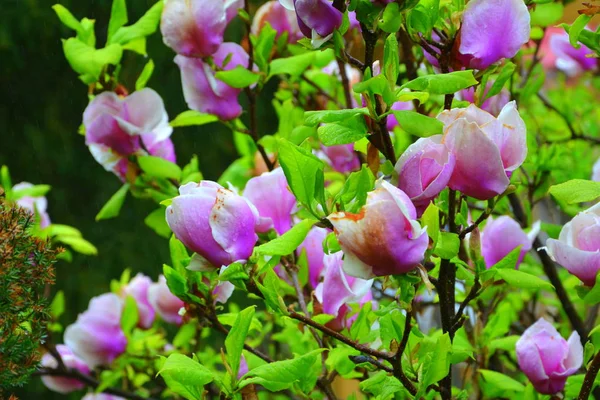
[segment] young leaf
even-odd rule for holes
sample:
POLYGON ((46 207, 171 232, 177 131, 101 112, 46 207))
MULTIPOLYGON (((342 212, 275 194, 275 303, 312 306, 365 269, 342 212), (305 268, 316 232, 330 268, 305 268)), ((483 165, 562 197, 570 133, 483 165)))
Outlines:
POLYGON ((50 312, 52 316, 53 320, 57 321, 64 312, 65 308, 65 298, 63 290, 59 290, 55 295, 50 306, 50 312))
POLYGON ((166 160, 160 157, 152 156, 139 156, 138 161, 140 167, 145 173, 153 177, 160 178, 174 179, 179 180, 181 177, 182 172, 179 166, 176 164, 166 160))
POLYGON ((146 85, 152 74, 154 70, 154 63, 152 59, 150 59, 145 65, 140 75, 136 81, 135 86, 136 90, 140 90, 147 86, 146 85))
POLYGON ((15 201, 23 197, 39 197, 43 196, 51 189, 51 185, 35 185, 30 187, 13 191, 11 196, 11 200, 15 201))
POLYGON ((592 201, 599 197, 600 197, 600 182, 580 179, 574 179, 560 184, 551 186, 548 192, 561 202, 565 202, 568 204, 573 204, 592 201))
POLYGON ((104 66, 108 64, 116 65, 120 62, 122 55, 122 47, 117 44, 113 44, 98 50, 90 46, 77 38, 70 38, 63 41, 63 48, 65 56, 74 71, 80 74, 80 78, 84 83, 89 84, 96 82, 98 79, 104 66))
MULTIPOLYGON (((379 28, 385 32, 391 34, 388 39, 391 37, 395 39, 395 34, 400 28, 403 19, 400 13, 400 6, 396 2, 392 3, 389 3, 384 10, 381 18, 378 22, 379 28)), ((387 39, 386 44, 387 46, 387 39)), ((397 41, 396 44, 397 47, 397 41)))
POLYGON ((349 212, 356 213, 359 211, 366 202, 368 193, 372 190, 375 182, 375 177, 369 168, 365 165, 363 165, 360 171, 354 172, 350 174, 341 190, 336 197, 335 202, 341 203, 342 209, 349 212))
POLYGON ((552 290, 553 286, 548 282, 538 277, 518 270, 506 269, 499 269, 496 273, 496 277, 504 280, 510 285, 518 288, 531 289, 545 289, 552 290))
POLYGON ((139 318, 138 310, 136 300, 131 296, 127 296, 125 300, 125 305, 124 305, 120 323, 123 331, 126 336, 130 337, 133 328, 137 325, 139 318))
POLYGON ((583 14, 578 16, 578 17, 573 23, 568 31, 569 35, 569 41, 572 46, 576 48, 580 48, 580 44, 578 44, 580 34, 585 28, 591 19, 591 16, 583 14))
POLYGON ((401 128, 409 134, 420 137, 428 137, 434 135, 443 133, 443 123, 435 118, 433 118, 426 116, 414 111, 393 111, 393 114, 396 118, 401 128))
POLYGON ((216 74, 216 78, 222 81, 228 85, 234 88, 244 88, 256 83, 260 79, 260 75, 256 74, 242 66, 238 64, 234 69, 225 71, 218 71, 216 74))
POLYGON ((288 74, 292 76, 298 76, 311 66, 315 57, 315 52, 307 52, 307 53, 285 58, 279 58, 274 60, 270 63, 269 76, 270 77, 281 74, 288 74))
POLYGON ((128 192, 129 188, 129 184, 124 184, 107 202, 98 213, 95 218, 96 221, 113 218, 119 215, 120 210, 124 202, 128 192))
POLYGON ((495 371, 490 370, 480 369, 479 372, 481 374, 481 378, 495 388, 505 391, 518 392, 524 392, 524 385, 517 381, 505 375, 495 371))
POLYGON ((510 78, 513 74, 516 68, 515 64, 509 61, 505 65, 500 73, 494 82, 489 90, 485 94, 484 100, 500 93, 504 85, 510 78))
POLYGON ((168 239, 171 235, 171 230, 166 222, 165 215, 165 209, 161 207, 153 211, 144 219, 144 223, 153 230, 160 236, 168 239))
POLYGON ((445 259, 451 259, 457 255, 459 251, 460 245, 460 240, 457 234, 452 233, 448 232, 440 232, 437 243, 434 253, 438 256, 445 259))
POLYGON ((304 113, 304 123, 309 126, 315 126, 321 123, 343 122, 356 116, 369 115, 369 110, 365 107, 361 108, 334 110, 308 111, 304 113))
MULTIPOLYGON (((384 47, 384 67, 383 71, 391 86, 394 87, 396 86, 396 82, 400 71, 399 67, 400 63, 399 58, 399 47, 398 42, 394 33, 392 33, 386 39, 384 47)), ((386 9, 393 4, 398 7, 397 3, 389 3, 386 9)), ((396 29, 394 32, 399 29, 396 29)), ((384 16, 385 18, 385 11, 384 16)))
POLYGON ((429 205, 423 214, 421 218, 422 225, 427 228, 428 236, 433 240, 434 244, 434 249, 438 239, 440 231, 439 220, 439 209, 432 201, 429 205))
POLYGON ((127 9, 125 0, 113 0, 111 11, 111 14, 109 22, 108 29, 107 41, 109 41, 116 31, 128 22, 127 9))
POLYGON ((173 127, 179 127, 197 125, 202 125, 213 122, 218 121, 218 117, 210 114, 204 114, 197 111, 192 110, 188 110, 179 114, 174 120, 170 121, 170 125, 173 127))
POLYGON ((363 116, 356 116, 344 121, 334 123, 330 123, 320 126, 317 131, 320 141, 326 146, 330 146, 353 143, 361 139, 367 135, 367 129, 363 116))
POLYGON ((206 367, 182 354, 171 354, 167 359, 158 374, 162 376, 169 389, 173 392, 189 400, 199 400, 203 399, 204 386, 214 380, 213 373, 206 367))
POLYGON ((321 369, 315 365, 320 359, 319 354, 326 349, 318 349, 290 360, 277 361, 272 363, 262 365, 249 371, 244 377, 247 378, 240 382, 239 387, 242 388, 250 384, 259 384, 268 390, 274 392, 291 388, 296 383, 302 382, 306 377, 310 375, 313 369, 321 369))
POLYGON ((163 1, 157 1, 137 22, 129 26, 120 27, 114 34, 107 43, 110 44, 116 43, 121 44, 125 44, 139 38, 148 36, 152 34, 157 30, 160 20, 164 4, 163 1))
POLYGON ((450 94, 477 84, 479 82, 474 78, 472 70, 467 70, 463 71, 456 71, 445 74, 437 74, 421 76, 401 86, 400 90, 406 88, 419 91, 425 91, 431 94, 450 94))
POLYGON ((280 255, 282 256, 290 254, 303 242, 310 229, 318 221, 313 219, 306 219, 295 225, 288 231, 282 235, 270 241, 255 248, 256 253, 262 255, 280 255))
POLYGON ((252 321, 254 316, 255 310, 255 306, 250 306, 239 313, 230 331, 225 340, 225 345, 227 353, 227 360, 232 370, 233 379, 236 379, 239 369, 242 350, 252 321))
POLYGON ((60 4, 56 4, 51 7, 56 13, 59 19, 64 25, 73 30, 79 33, 83 29, 80 22, 75 18, 67 8, 60 4))

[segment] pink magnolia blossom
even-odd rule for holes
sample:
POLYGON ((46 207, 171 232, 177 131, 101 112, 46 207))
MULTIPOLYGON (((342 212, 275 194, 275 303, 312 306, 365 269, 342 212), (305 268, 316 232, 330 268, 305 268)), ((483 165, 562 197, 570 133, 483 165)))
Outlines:
MULTIPOLYGON (((85 387, 84 383, 76 379, 57 376, 44 375, 41 379, 45 386, 53 391, 65 394, 74 391, 82 389, 85 387)), ((84 374, 89 374, 90 370, 88 366, 79 358, 65 345, 57 345, 56 349, 60 356, 66 368, 75 369, 84 374)), ((58 367, 59 364, 52 354, 47 353, 42 357, 41 364, 42 367, 53 369, 58 367)))
POLYGON ((578 277, 586 286, 594 286, 598 272, 600 269, 600 202, 590 208, 578 214, 562 228, 558 240, 554 239, 548 239, 546 243, 548 253, 556 262, 564 267, 572 274, 578 277))
POLYGON ((333 31, 341 26, 343 14, 333 6, 333 2, 326 0, 279 0, 282 6, 289 10, 296 11, 297 22, 301 31, 306 37, 311 39, 313 46, 317 48, 330 39, 333 34, 333 31))
POLYGON ((120 320, 124 302, 115 293, 107 293, 96 297, 92 298, 86 311, 79 315, 75 323, 67 327, 64 334, 64 342, 71 350, 89 366, 93 368, 99 365, 108 365, 126 349, 127 340, 121 328, 120 320))
POLYGON ((158 282, 152 284, 148 289, 148 301, 152 307, 156 312, 165 322, 180 325, 182 322, 182 318, 179 314, 179 310, 184 306, 184 302, 174 295, 172 294, 167 285, 166 279, 164 275, 160 275, 158 281, 158 282))
POLYGON ((295 43, 304 36, 303 35, 298 24, 295 12, 282 6, 280 2, 276 0, 271 1, 268 1, 259 7, 254 16, 251 30, 253 34, 258 36, 262 28, 267 22, 277 33, 277 38, 287 31, 288 34, 288 43, 295 43))
POLYGON ((361 166, 359 157, 355 152, 353 143, 328 146, 321 145, 321 151, 318 155, 336 171, 342 173, 347 173, 357 171, 361 166))
POLYGON ((449 185, 452 189, 460 191, 469 196, 482 200, 489 199, 504 192, 509 184, 509 178, 513 171, 523 163, 527 154, 526 133, 526 126, 519 114, 514 100, 505 105, 497 118, 473 105, 466 108, 460 108, 444 111, 437 118, 444 123, 444 133, 442 141, 454 156, 456 161, 453 173, 450 179, 449 185))
POLYGON ((567 377, 576 373, 583 363, 583 350, 578 333, 574 331, 567 340, 563 339, 554 326, 541 317, 537 322, 526 330, 516 344, 516 350, 519 367, 527 376, 537 391, 543 394, 555 394, 563 390, 567 377))
POLYGON ((525 233, 518 223, 509 216, 502 216, 495 219, 489 218, 487 223, 481 234, 481 252, 487 268, 491 267, 505 257, 512 251, 519 246, 521 246, 520 254, 516 266, 518 268, 527 252, 532 249, 532 244, 539 232, 540 223, 536 223, 529 234, 525 233))
POLYGON ((597 69, 598 65, 597 59, 590 56, 595 53, 586 46, 580 43, 578 49, 571 45, 569 41, 569 35, 565 32, 563 28, 555 27, 548 27, 543 40, 540 46, 541 61, 545 68, 550 69, 556 69, 563 72, 570 77, 574 77, 584 72, 597 69))
MULTIPOLYGON (((510 100, 510 94, 507 89, 503 88, 500 93, 490 97, 483 101, 481 105, 481 109, 486 111, 494 116, 498 116, 502 109, 510 100)), ((457 99, 464 101, 467 101, 471 103, 475 103, 475 87, 469 87, 471 88, 464 89, 457 93, 457 99)), ((484 95, 489 91, 493 83, 488 81, 484 95)))
POLYGON ((152 284, 152 280, 148 277, 140 273, 138 273, 127 285, 122 288, 121 295, 124 298, 131 296, 135 301, 137 306, 139 319, 138 325, 146 330, 151 327, 156 313, 154 308, 149 301, 149 290, 152 284))
POLYGON ((357 214, 345 212, 332 213, 328 218, 333 225, 340 245, 345 254, 343 268, 348 275, 364 279, 369 279, 375 276, 382 276, 409 272, 421 262, 428 244, 427 233, 416 220, 416 210, 409 198, 404 192, 385 181, 381 180, 376 183, 376 189, 368 194, 367 202, 357 214))
POLYGON ((198 183, 190 182, 179 188, 180 195, 174 198, 171 205, 167 206, 166 213, 167 223, 177 238, 195 253, 189 268, 196 270, 213 269, 228 265, 236 261, 246 261, 252 253, 255 244, 258 238, 255 232, 255 228, 259 221, 259 214, 255 207, 246 199, 212 181, 202 181, 198 183))
POLYGON ((312 288, 316 288, 322 275, 324 264, 324 259, 323 242, 330 231, 328 229, 317 227, 313 227, 309 232, 305 239, 298 248, 297 252, 299 254, 304 250, 306 251, 309 273, 309 282, 312 288))
MULTIPOLYGON (((33 214, 39 217, 40 223, 40 228, 42 229, 50 225, 50 220, 49 216, 47 212, 47 200, 45 196, 38 196, 34 197, 30 196, 24 196, 19 198, 16 202, 19 206, 26 209, 33 214)), ((34 186, 34 185, 28 182, 22 182, 13 186, 12 191, 15 192, 21 190, 30 188, 34 186)))

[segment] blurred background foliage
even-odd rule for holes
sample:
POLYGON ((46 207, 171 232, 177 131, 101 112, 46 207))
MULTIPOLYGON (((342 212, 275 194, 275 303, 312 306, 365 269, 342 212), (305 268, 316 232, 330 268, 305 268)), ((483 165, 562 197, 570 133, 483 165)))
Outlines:
MULTIPOLYGON (((162 263, 169 263, 168 242, 154 233, 142 220, 156 207, 151 201, 128 198, 118 218, 95 223, 94 216, 122 183, 111 173, 104 170, 91 156, 78 129, 82 121, 82 114, 88 102, 86 87, 71 69, 63 55, 61 40, 73 34, 59 22, 51 6, 57 3, 64 5, 78 18, 86 17, 96 20, 95 26, 98 43, 104 43, 112 0, 2 0, 0 15, 0 87, 3 98, 0 103, 0 164, 9 166, 13 183, 25 181, 52 185, 52 190, 48 194, 48 211, 53 222, 71 225, 79 229, 99 250, 98 256, 84 256, 74 252, 71 264, 63 261, 56 264, 57 283, 52 292, 64 290, 67 308, 60 321, 64 325, 70 324, 86 308, 90 298, 108 291, 111 279, 118 279, 125 268, 130 268, 133 274, 141 271, 154 279, 162 272, 162 263)), ((236 157, 229 130, 218 124, 210 124, 198 127, 177 128, 172 136, 180 165, 185 165, 193 154, 197 154, 205 179, 215 179, 236 157)), ((155 71, 148 84, 162 96, 171 119, 187 108, 183 98, 179 72, 173 61, 175 54, 162 43, 159 32, 148 38, 148 53, 155 63, 155 71)), ((141 56, 127 51, 119 79, 130 91, 147 60, 141 56)), ((47 391, 38 380, 34 380, 15 394, 23 399, 63 399, 68 397, 47 391)), ((265 133, 273 133, 276 128, 276 119, 266 92, 259 109, 258 127, 265 133)), ((128 4, 129 20, 136 21, 156 0, 129 0, 128 4)), ((228 40, 239 40, 242 28, 238 21, 227 31, 228 40)), ((80 399, 81 392, 67 398, 80 399)))
MULTIPOLYGON (((143 219, 156 207, 152 202, 128 198, 118 218, 97 223, 93 219, 102 206, 121 185, 113 174, 104 170, 91 156, 78 129, 82 121, 82 114, 88 102, 87 89, 78 79, 65 60, 60 40, 70 36, 71 32, 59 22, 51 6, 56 3, 64 5, 78 18, 86 17, 96 20, 95 26, 98 43, 104 43, 112 0, 3 0, 0 15, 0 87, 3 96, 0 105, 0 165, 8 165, 14 183, 25 181, 53 186, 48 195, 49 213, 52 221, 77 227, 99 249, 99 256, 91 257, 74 253, 72 263, 62 261, 56 264, 57 283, 52 292, 63 290, 66 297, 66 309, 60 321, 64 325, 69 324, 86 308, 90 298, 108 291, 111 279, 117 279, 125 268, 144 273, 155 279, 161 271, 163 263, 169 263, 168 243, 144 224, 143 219)), ((172 136, 180 165, 187 163, 193 154, 198 154, 201 168, 205 178, 215 180, 236 157, 229 130, 216 123, 202 126, 176 129, 172 136)), ((162 43, 160 34, 156 33, 148 39, 147 49, 156 66, 148 85, 162 96, 171 119, 187 108, 183 99, 179 72, 173 61, 174 53, 162 43)), ((128 51, 124 57, 120 80, 130 91, 147 60, 128 51)), ((79 399, 82 394, 77 392, 69 396, 48 391, 35 379, 15 394, 22 399, 79 399)), ((273 133, 278 126, 267 89, 260 98, 258 121, 261 134, 273 133)), ((129 0, 128 4, 129 20, 135 22, 156 0, 129 0)), ((228 40, 238 41, 242 34, 240 22, 236 21, 227 31, 228 40)), ((576 16, 577 5, 572 4, 565 17, 565 22, 572 22, 576 16)))

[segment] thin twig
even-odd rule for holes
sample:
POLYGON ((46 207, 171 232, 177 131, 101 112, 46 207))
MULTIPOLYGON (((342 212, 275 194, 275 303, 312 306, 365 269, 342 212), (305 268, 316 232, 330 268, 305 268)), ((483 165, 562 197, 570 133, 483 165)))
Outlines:
MULTIPOLYGON (((352 97, 350 91, 351 87, 350 86, 350 82, 348 76, 346 72, 346 65, 341 59, 337 59, 338 68, 340 72, 340 76, 341 78, 346 106, 347 109, 353 108, 352 97)), ((339 107, 342 108, 344 107, 339 107)))
POLYGON ((578 400, 587 400, 589 397, 592 391, 596 377, 600 369, 600 352, 598 352, 590 363, 583 382, 578 398, 578 400))
POLYGON ((337 99, 326 92, 316 83, 312 80, 305 75, 307 74, 302 74, 301 77, 304 81, 317 90, 318 94, 319 94, 325 97, 329 100, 335 103, 338 108, 343 109, 344 107, 337 99))
POLYGON ((600 144, 600 138, 593 137, 587 136, 577 131, 572 124, 568 116, 563 112, 555 106, 546 98, 540 93, 537 93, 537 96, 542 102, 545 106, 559 115, 563 119, 567 126, 572 136, 567 140, 582 140, 590 142, 596 144, 600 144))
POLYGON ((403 385, 413 396, 417 394, 417 389, 411 381, 405 374, 402 368, 402 361, 401 363, 402 356, 407 345, 411 330, 412 310, 406 312, 404 329, 402 338, 397 351, 392 361, 394 375, 400 380, 403 385))

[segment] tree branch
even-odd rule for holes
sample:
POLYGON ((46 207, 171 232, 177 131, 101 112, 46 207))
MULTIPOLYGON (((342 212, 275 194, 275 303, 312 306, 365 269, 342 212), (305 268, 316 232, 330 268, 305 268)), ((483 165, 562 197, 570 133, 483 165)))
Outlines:
POLYGON ((590 363, 583 382, 578 398, 578 400, 587 400, 589 397, 592 391, 596 377, 600 369, 600 352, 598 352, 590 363))

